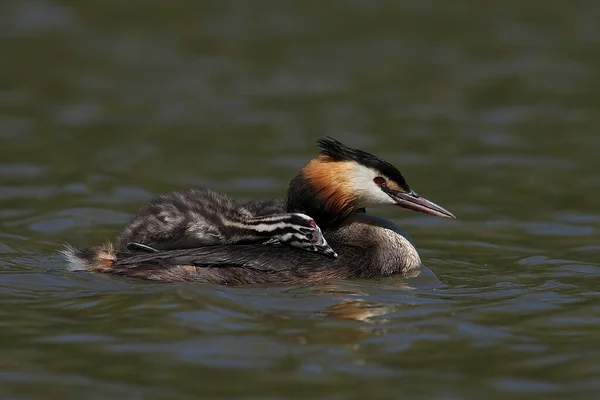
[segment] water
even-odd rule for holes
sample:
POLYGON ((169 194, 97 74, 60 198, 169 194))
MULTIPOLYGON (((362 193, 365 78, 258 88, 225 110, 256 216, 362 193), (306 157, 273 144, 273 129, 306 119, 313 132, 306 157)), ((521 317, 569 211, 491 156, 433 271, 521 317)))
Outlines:
POLYGON ((370 399, 595 398, 600 392, 600 242, 599 78, 600 5, 596 2, 362 1, 328 2, 158 2, 7 0, 0 5, 0 274, 0 397, 4 399, 185 399, 366 398, 370 399), (232 288, 198 284, 159 284, 66 271, 57 250, 65 243, 85 246, 112 239, 140 204, 154 194, 203 184, 245 199, 283 195, 290 177, 315 153, 314 140, 327 134, 380 155, 399 166, 415 190, 458 215, 456 222, 400 210, 379 210, 375 213, 393 219, 410 233, 431 273, 414 279, 335 282, 321 285, 232 288))

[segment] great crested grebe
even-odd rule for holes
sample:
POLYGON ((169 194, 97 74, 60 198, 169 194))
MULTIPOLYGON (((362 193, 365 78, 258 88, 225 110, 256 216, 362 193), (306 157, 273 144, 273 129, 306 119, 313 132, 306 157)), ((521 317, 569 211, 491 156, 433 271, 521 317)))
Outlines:
MULTIPOLYGON (((289 185, 286 201, 276 200, 246 203, 245 207, 259 217, 274 214, 301 213, 312 217, 320 228, 329 245, 339 255, 335 259, 316 252, 291 246, 252 244, 221 244, 143 252, 131 252, 121 247, 130 240, 126 230, 116 251, 108 244, 80 250, 68 246, 63 252, 72 268, 163 281, 195 281, 231 285, 312 282, 334 279, 367 278, 390 276, 396 274, 410 274, 421 267, 421 260, 415 247, 399 227, 392 222, 366 213, 366 207, 381 205, 394 205, 440 217, 455 218, 452 213, 413 192, 397 168, 375 155, 349 147, 334 139, 328 138, 318 141, 321 151, 317 157, 307 163, 289 185)), ((165 229, 157 224, 156 229, 165 229)))

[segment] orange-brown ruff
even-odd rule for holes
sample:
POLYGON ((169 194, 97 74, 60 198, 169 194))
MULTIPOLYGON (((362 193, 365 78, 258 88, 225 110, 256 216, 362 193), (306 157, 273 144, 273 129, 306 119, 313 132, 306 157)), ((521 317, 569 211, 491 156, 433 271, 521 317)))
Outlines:
POLYGON ((262 209, 264 214, 294 212, 307 214, 317 222, 329 244, 338 254, 338 259, 333 259, 320 254, 282 245, 243 244, 213 245, 183 249, 174 249, 150 253, 133 253, 120 249, 115 251, 110 244, 79 250, 69 246, 63 252, 73 270, 83 270, 169 282, 180 281, 195 281, 229 285, 242 285, 262 283, 282 283, 315 282, 336 279, 383 277, 398 274, 410 275, 420 268, 421 262, 417 251, 405 233, 393 222, 366 213, 365 208, 378 205, 392 205, 447 218, 455 218, 450 212, 420 196, 411 189, 397 168, 378 157, 366 152, 349 147, 331 138, 319 140, 321 151, 316 158, 308 162, 290 183, 286 201, 277 200, 254 202, 243 205, 259 214, 262 209))
POLYGON ((349 161, 336 161, 327 156, 320 156, 307 163, 303 170, 303 176, 311 185, 316 191, 315 195, 324 202, 324 208, 333 215, 340 215, 347 212, 350 213, 355 211, 356 201, 357 195, 350 183, 345 177, 349 176, 350 172, 353 167, 353 162, 349 161))

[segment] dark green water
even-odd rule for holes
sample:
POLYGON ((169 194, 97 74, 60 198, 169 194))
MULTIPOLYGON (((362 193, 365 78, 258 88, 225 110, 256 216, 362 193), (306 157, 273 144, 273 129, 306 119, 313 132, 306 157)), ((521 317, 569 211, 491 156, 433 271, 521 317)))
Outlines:
POLYGON ((174 1, 164 2, 6 0, 0 6, 0 399, 292 399, 414 399, 597 398, 600 393, 600 124, 600 3, 591 1, 330 1, 174 1), (410 232, 428 268, 437 276, 402 280, 333 282, 327 285, 236 289, 198 284, 156 284, 66 271, 57 251, 65 242, 83 246, 113 239, 138 206, 153 194, 204 184, 242 198, 282 196, 291 177, 315 152, 314 139, 328 134, 382 156, 400 167, 416 191, 454 212, 459 219, 450 221, 401 210, 376 210, 410 232))

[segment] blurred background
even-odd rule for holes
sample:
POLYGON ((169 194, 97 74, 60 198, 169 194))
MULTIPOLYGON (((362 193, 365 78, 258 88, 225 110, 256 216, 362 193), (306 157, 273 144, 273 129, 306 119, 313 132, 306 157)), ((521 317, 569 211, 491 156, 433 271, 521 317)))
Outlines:
POLYGON ((508 395, 536 398, 591 398, 600 392, 600 319, 599 169, 600 3, 591 1, 295 1, 114 1, 4 0, 0 6, 0 329, 0 396, 4 399, 84 398, 88 399, 287 398, 504 398, 508 395), (84 247, 114 238, 138 207, 154 194, 205 185, 243 199, 283 196, 290 178, 316 153, 315 139, 328 135, 379 155, 398 166, 416 191, 458 215, 454 222, 401 210, 372 210, 397 222, 411 234, 431 274, 411 280, 333 282, 328 285, 234 289, 195 284, 164 285, 67 272, 57 251, 65 242, 84 247))

